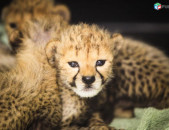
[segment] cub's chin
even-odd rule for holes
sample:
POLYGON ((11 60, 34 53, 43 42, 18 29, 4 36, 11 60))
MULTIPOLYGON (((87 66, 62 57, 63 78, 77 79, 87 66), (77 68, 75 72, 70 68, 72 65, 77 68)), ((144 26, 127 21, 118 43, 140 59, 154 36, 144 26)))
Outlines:
POLYGON ((74 92, 81 97, 86 98, 94 97, 95 96, 101 91, 101 86, 100 89, 96 89, 91 87, 90 88, 76 89, 78 88, 73 89, 74 92))

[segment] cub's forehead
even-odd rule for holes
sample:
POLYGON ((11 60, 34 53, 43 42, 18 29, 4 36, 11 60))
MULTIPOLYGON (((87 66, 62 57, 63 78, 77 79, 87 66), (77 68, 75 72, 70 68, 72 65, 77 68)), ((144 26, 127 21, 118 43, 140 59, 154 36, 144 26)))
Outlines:
POLYGON ((61 46, 65 48, 80 49, 86 49, 90 48, 97 49, 101 47, 109 47, 110 45, 110 33, 109 33, 105 30, 101 29, 96 25, 78 24, 80 25, 73 25, 68 28, 62 32, 60 42, 62 43, 58 46, 61 46))

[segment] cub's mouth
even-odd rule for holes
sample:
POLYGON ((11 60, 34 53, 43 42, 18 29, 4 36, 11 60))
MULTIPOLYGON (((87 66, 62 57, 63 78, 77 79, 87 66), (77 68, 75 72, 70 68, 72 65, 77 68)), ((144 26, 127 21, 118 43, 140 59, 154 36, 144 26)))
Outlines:
POLYGON ((72 88, 75 93, 81 97, 87 98, 96 96, 101 90, 102 88, 99 84, 99 88, 97 85, 97 89, 95 86, 89 85, 85 85, 83 86, 78 86, 74 88, 72 88))
POLYGON ((90 85, 85 85, 85 89, 91 89, 93 87, 90 85))
POLYGON ((80 91, 86 91, 86 92, 90 91, 95 90, 92 86, 88 85, 84 85, 86 86, 80 91))

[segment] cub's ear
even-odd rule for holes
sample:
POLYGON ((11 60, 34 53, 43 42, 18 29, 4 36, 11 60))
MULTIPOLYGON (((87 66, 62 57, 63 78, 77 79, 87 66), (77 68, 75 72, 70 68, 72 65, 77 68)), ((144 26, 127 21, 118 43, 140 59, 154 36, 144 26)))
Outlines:
POLYGON ((45 50, 45 51, 49 64, 53 67, 55 67, 56 56, 55 56, 57 52, 57 44, 59 44, 59 42, 57 41, 51 41, 46 45, 45 50))
POLYGON ((67 6, 63 5, 56 5, 52 10, 52 14, 57 14, 63 17, 63 19, 67 21, 68 23, 70 21, 71 15, 70 11, 67 6))
POLYGON ((112 35, 111 42, 113 45, 112 44, 113 48, 113 52, 117 53, 121 48, 123 46, 124 40, 123 36, 122 35, 118 33, 115 33, 112 35))

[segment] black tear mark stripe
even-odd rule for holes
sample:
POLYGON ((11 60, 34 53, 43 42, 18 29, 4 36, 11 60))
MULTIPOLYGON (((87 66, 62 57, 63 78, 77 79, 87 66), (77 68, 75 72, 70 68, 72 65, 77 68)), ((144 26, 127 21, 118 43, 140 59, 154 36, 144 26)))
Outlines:
POLYGON ((77 76, 80 71, 80 68, 79 68, 77 73, 73 78, 73 82, 69 84, 73 87, 76 87, 75 81, 77 76))
POLYGON ((100 76, 102 80, 102 84, 104 84, 105 80, 104 82, 104 77, 103 76, 97 69, 96 67, 96 71, 100 76))
POLYGON ((76 77, 80 71, 80 68, 79 68, 77 73, 73 78, 73 80, 76 80, 76 77))

